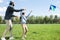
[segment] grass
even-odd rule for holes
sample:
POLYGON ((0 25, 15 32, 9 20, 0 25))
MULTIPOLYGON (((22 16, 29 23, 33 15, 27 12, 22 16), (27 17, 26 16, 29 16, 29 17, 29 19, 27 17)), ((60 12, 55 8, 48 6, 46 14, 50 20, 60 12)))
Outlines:
MULTIPOLYGON (((28 31, 26 40, 60 40, 60 24, 27 24, 29 31, 28 31)), ((13 28, 12 33, 13 33, 13 37, 15 37, 15 39, 13 40, 21 40, 22 30, 21 26, 19 25, 21 24, 13 24, 13 28)), ((2 34, 4 31, 6 27, 6 25, 4 24, 0 24, 0 39, 2 35, 2 34)), ((9 36, 9 31, 6 36, 7 40, 9 36)))

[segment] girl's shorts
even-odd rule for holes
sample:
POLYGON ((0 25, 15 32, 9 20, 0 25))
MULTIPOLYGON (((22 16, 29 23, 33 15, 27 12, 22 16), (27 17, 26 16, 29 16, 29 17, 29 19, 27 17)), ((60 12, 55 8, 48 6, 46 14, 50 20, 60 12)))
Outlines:
POLYGON ((27 24, 25 22, 21 22, 21 24, 27 24))

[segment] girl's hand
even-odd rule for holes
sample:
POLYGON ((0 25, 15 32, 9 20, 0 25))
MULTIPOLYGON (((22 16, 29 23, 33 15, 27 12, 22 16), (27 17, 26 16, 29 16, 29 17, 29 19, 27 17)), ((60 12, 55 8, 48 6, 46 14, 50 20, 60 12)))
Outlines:
POLYGON ((32 10, 29 12, 32 13, 32 10))

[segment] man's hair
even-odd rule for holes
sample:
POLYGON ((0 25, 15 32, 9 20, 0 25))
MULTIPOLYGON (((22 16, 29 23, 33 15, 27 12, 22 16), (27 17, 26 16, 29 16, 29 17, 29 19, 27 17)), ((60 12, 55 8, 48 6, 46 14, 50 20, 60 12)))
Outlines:
POLYGON ((14 2, 10 1, 9 5, 13 5, 14 7, 14 2))

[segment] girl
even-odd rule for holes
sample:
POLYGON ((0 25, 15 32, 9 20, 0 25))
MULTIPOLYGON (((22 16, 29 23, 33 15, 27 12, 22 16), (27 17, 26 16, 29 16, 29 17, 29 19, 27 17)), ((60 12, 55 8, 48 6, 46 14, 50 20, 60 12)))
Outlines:
POLYGON ((30 15, 32 11, 30 11, 30 13, 26 16, 25 17, 25 12, 22 12, 22 14, 20 18, 22 29, 23 30, 22 35, 22 39, 24 40, 26 36, 26 34, 28 30, 26 23, 27 20, 29 15, 30 15))

